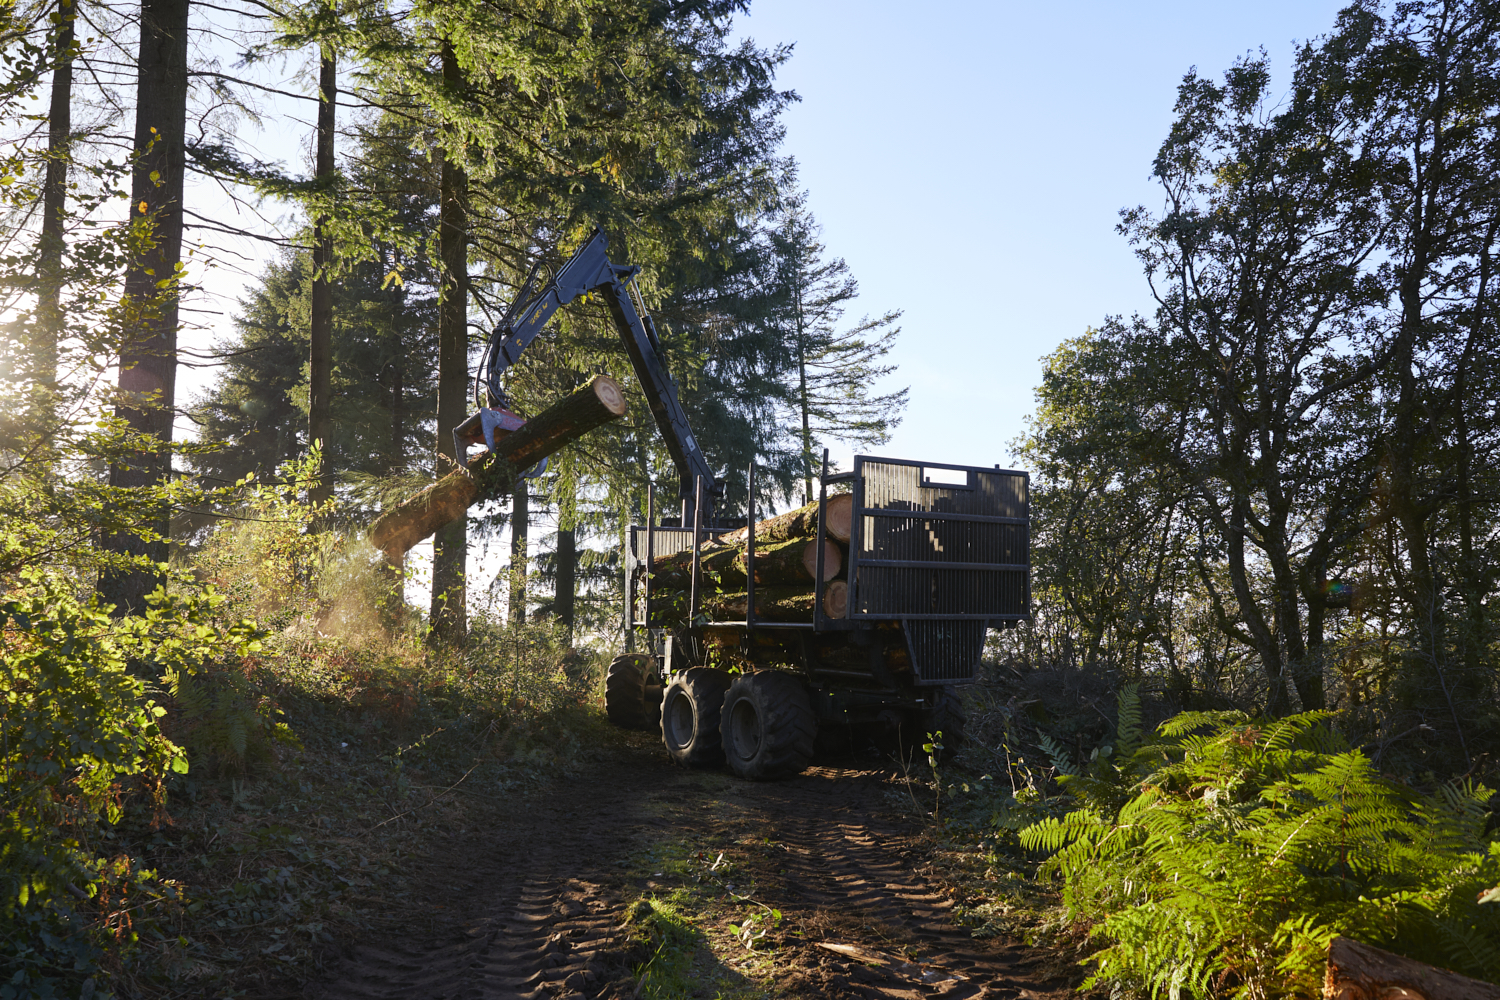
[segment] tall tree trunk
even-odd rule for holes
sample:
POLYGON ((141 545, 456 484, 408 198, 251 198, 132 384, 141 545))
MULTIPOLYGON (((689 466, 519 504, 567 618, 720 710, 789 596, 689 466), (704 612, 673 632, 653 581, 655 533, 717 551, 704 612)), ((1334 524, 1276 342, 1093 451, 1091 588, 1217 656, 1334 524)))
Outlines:
POLYGON ((1251 588, 1245 551, 1249 500, 1241 496, 1232 496, 1230 517, 1223 533, 1230 578, 1239 611, 1261 661, 1268 683, 1267 714, 1277 717, 1287 714, 1289 708, 1283 657, 1277 638, 1266 620, 1251 588))
MULTIPOLYGON (((158 445, 110 468, 110 485, 119 488, 146 488, 162 485, 170 474, 174 407, 179 293, 176 282, 182 244, 185 118, 188 82, 187 65, 188 0, 143 0, 141 5, 135 145, 137 156, 132 182, 131 214, 151 222, 152 245, 127 268, 124 290, 129 336, 121 351, 119 385, 123 400, 114 413, 132 429, 157 440, 158 445)), ((147 596, 163 579, 155 570, 137 567, 102 573, 98 588, 102 600, 113 605, 117 616, 144 612, 147 596)), ((109 535, 104 541, 106 551, 164 562, 168 557, 169 509, 165 503, 157 503, 145 527, 158 536, 152 540, 132 532, 109 535)))
MULTIPOLYGON (((467 270, 468 202, 467 174, 459 158, 441 151, 439 246, 442 269, 439 309, 438 380, 436 423, 438 476, 442 476, 463 458, 454 451, 452 431, 467 416, 468 372, 467 304, 469 280, 467 270)), ((462 643, 466 630, 466 588, 464 576, 467 545, 465 514, 440 530, 434 537, 431 620, 434 639, 449 643, 462 643)), ((442 67, 445 84, 454 94, 462 91, 463 74, 451 43, 442 43, 442 67)))
POLYGON ((556 570, 554 604, 555 615, 566 631, 570 644, 573 637, 575 618, 577 556, 576 547, 576 494, 569 490, 558 505, 558 527, 556 553, 556 570))
POLYGON ((529 482, 523 478, 518 478, 513 491, 511 526, 511 542, 509 596, 509 616, 512 623, 523 624, 526 616, 526 587, 529 568, 528 542, 529 516, 529 482))
POLYGON ((71 140, 71 95, 73 79, 75 0, 59 0, 57 11, 58 21, 54 44, 56 62, 53 69, 49 111, 48 159, 44 183, 38 269, 39 283, 37 322, 31 346, 31 374, 39 393, 38 406, 34 414, 38 432, 45 435, 51 432, 53 398, 57 377, 58 345, 65 335, 65 324, 61 307, 62 259, 65 246, 64 229, 71 140))
POLYGON ((399 357, 389 365, 392 372, 391 403, 391 424, 387 472, 395 472, 400 468, 404 454, 404 432, 402 418, 402 407, 404 391, 404 383, 402 363, 403 359, 399 357))
POLYGON ((556 617, 567 633, 570 643, 573 634, 575 619, 576 580, 577 555, 576 548, 576 529, 572 526, 564 527, 560 521, 557 537, 555 607, 556 617))
MULTIPOLYGON (((328 453, 331 429, 331 396, 333 292, 330 274, 333 262, 333 238, 328 230, 331 209, 324 209, 315 220, 309 351, 309 445, 316 444, 323 452, 318 481, 310 493, 311 502, 323 503, 332 497, 332 484, 328 453)), ((334 188, 337 79, 336 53, 326 42, 321 49, 319 95, 320 99, 316 135, 316 180, 325 195, 331 197, 334 188)))
POLYGON ((795 290, 796 298, 797 348, 799 379, 799 397, 801 421, 801 437, 804 470, 803 506, 812 502, 813 453, 807 380, 806 336, 802 297, 800 262, 797 273, 798 286, 795 290))

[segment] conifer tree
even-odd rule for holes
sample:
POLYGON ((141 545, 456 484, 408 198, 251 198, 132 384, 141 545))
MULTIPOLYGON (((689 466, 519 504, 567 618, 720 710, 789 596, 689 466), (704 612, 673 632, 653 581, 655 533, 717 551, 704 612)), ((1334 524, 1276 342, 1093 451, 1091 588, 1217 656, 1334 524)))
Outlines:
POLYGON ((858 285, 843 258, 827 258, 820 229, 808 207, 805 190, 785 197, 771 240, 777 256, 777 279, 784 295, 782 325, 789 360, 785 372, 792 398, 792 414, 798 425, 804 503, 812 501, 817 452, 827 438, 863 445, 882 444, 899 421, 909 393, 906 387, 889 393, 874 393, 873 384, 896 369, 884 361, 901 329, 895 325, 901 314, 895 310, 875 318, 865 317, 851 327, 839 328, 846 308, 858 297, 858 285))

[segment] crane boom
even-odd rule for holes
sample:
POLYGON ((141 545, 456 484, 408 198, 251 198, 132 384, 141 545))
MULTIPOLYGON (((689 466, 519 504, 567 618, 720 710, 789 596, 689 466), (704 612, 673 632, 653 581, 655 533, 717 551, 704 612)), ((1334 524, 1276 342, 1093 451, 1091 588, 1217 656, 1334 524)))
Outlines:
POLYGON ((686 515, 691 515, 695 505, 695 485, 701 480, 709 504, 723 492, 698 444, 680 402, 675 382, 664 366, 653 321, 630 295, 630 285, 640 270, 638 266, 612 264, 607 255, 607 235, 599 228, 540 290, 531 296, 528 282, 507 315, 494 330, 482 358, 475 386, 481 408, 453 430, 456 454, 465 455, 468 444, 483 440, 493 448, 493 428, 514 429, 499 409, 508 400, 500 378, 545 327, 557 310, 583 295, 597 293, 603 296, 679 475, 686 515))

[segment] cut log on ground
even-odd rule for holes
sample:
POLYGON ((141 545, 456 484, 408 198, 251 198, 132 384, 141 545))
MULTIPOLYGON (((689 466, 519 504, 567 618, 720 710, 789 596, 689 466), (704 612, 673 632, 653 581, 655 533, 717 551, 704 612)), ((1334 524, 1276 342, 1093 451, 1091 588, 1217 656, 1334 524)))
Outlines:
MULTIPOLYGON (((754 526, 758 553, 762 544, 790 540, 796 538, 814 538, 817 531, 817 504, 814 503, 759 522, 754 526)), ((836 494, 827 498, 827 514, 826 536, 847 544, 851 536, 853 499, 851 494, 836 494)), ((704 545, 730 545, 743 546, 748 538, 748 528, 741 528, 719 536, 704 545)))
MULTIPOLYGON (((796 538, 763 545, 757 540, 755 556, 755 575, 757 585, 793 584, 806 586, 815 580, 817 569, 817 539, 796 538)), ((747 579, 748 563, 747 549, 742 544, 720 546, 700 551, 700 573, 703 579, 716 579, 720 585, 742 586, 747 579)), ((691 550, 656 559, 652 579, 652 590, 685 590, 690 586, 692 555, 691 550)), ((825 539, 823 577, 825 582, 839 575, 843 568, 843 551, 836 542, 825 539)))
POLYGON ((1500 1000, 1500 987, 1406 958, 1340 936, 1330 944, 1323 995, 1326 1000, 1500 1000))
POLYGON ((368 533, 373 544, 393 559, 460 516, 471 505, 508 494, 519 474, 593 429, 625 415, 626 401, 618 383, 605 376, 599 376, 496 442, 496 450, 476 457, 466 469, 458 469, 378 517, 368 533))

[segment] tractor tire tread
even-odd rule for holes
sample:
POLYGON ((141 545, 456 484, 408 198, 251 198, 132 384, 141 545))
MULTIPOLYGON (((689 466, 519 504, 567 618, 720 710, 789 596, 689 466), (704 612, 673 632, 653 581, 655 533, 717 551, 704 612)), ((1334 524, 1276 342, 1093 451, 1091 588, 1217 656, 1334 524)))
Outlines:
POLYGON ((648 658, 642 654, 623 654, 614 658, 607 668, 605 687, 606 712, 611 723, 626 729, 648 729, 650 722, 650 715, 646 692, 649 677, 648 658))
POLYGON ((768 780, 798 773, 807 767, 815 753, 818 725, 802 680, 788 673, 773 670, 744 674, 736 677, 724 699, 723 717, 731 720, 734 705, 743 699, 752 699, 761 720, 762 730, 760 744, 754 756, 747 760, 734 752, 732 734, 727 726, 723 727, 723 741, 726 759, 736 774, 749 780, 768 780))
POLYGON ((708 667, 693 667, 673 678, 663 693, 662 714, 670 710, 670 702, 676 697, 687 697, 693 706, 696 731, 693 738, 685 747, 674 749, 669 741, 665 719, 662 726, 664 740, 669 754, 677 763, 696 768, 713 767, 724 762, 720 730, 722 706, 730 684, 730 677, 725 671, 708 667))

